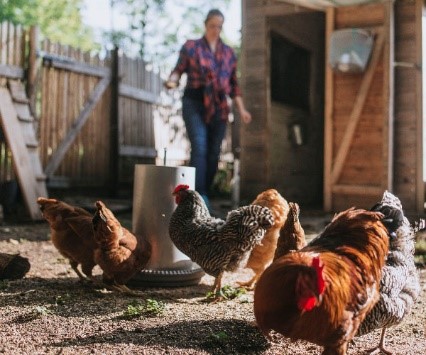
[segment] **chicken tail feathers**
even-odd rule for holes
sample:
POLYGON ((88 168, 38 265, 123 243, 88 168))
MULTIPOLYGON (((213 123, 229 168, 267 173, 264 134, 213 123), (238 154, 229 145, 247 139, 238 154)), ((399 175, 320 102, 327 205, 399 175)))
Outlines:
POLYGON ((371 211, 379 212, 383 214, 382 222, 387 229, 391 237, 396 236, 396 232, 405 222, 404 218, 404 214, 402 210, 402 205, 399 199, 394 195, 388 191, 385 191, 383 195, 382 200, 371 208, 371 211))

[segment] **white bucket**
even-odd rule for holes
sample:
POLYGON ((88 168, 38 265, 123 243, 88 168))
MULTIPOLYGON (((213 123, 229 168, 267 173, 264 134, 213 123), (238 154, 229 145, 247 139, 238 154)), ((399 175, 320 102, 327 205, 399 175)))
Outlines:
POLYGON ((154 284, 160 286, 178 286, 198 283, 204 273, 197 264, 193 263, 186 255, 179 251, 170 239, 168 230, 170 218, 176 206, 172 193, 177 184, 187 184, 193 189, 195 185, 195 168, 182 166, 176 167, 149 165, 135 165, 133 197, 132 229, 135 236, 146 238, 152 245, 152 254, 149 262, 144 270, 132 279, 132 283, 154 284))

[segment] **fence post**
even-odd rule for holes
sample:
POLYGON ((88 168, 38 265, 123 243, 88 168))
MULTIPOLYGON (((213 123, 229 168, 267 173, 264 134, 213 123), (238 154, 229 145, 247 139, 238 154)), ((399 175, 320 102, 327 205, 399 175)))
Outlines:
POLYGON ((39 28, 36 26, 31 26, 29 34, 29 45, 28 62, 27 85, 27 94, 30 102, 30 106, 31 112, 34 117, 37 117, 36 108, 36 91, 38 71, 37 62, 37 58, 39 35, 39 28))
POLYGON ((116 45, 112 51, 111 66, 111 93, 110 128, 110 196, 113 197, 117 196, 119 185, 119 178, 120 174, 119 169, 120 166, 119 161, 119 114, 118 110, 119 90, 119 50, 116 45))

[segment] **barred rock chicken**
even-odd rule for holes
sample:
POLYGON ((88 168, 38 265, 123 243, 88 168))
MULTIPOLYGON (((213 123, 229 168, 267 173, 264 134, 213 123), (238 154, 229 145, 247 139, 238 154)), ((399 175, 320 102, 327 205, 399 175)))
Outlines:
POLYGON ((302 249, 306 244, 305 235, 304 230, 300 223, 299 217, 300 213, 300 209, 298 204, 293 202, 289 202, 289 210, 286 222, 280 231, 278 240, 277 245, 274 256, 274 261, 287 253, 292 251, 296 251, 302 249))
POLYGON ((235 271, 254 246, 262 240, 266 230, 272 226, 274 222, 272 214, 268 208, 254 205, 244 206, 229 212, 225 221, 221 219, 211 217, 205 204, 198 192, 189 189, 189 185, 178 185, 173 192, 177 206, 170 219, 169 228, 170 237, 178 249, 187 255, 192 261, 197 263, 207 274, 215 277, 212 293, 216 294, 221 288, 221 281, 224 271, 235 271))
POLYGON ((385 349, 385 332, 387 328, 399 324, 410 311, 420 292, 420 284, 414 261, 415 234, 418 229, 424 228, 424 221, 421 221, 420 226, 412 227, 407 218, 403 215, 401 202, 398 198, 386 190, 381 201, 381 202, 373 207, 373 210, 385 213, 389 210, 394 210, 401 214, 391 221, 401 222, 393 225, 391 224, 387 227, 393 229, 395 233, 390 233, 390 245, 386 263, 383 269, 380 284, 380 300, 366 317, 360 326, 357 335, 362 335, 370 332, 376 329, 382 328, 381 337, 378 347, 371 349, 375 353, 382 352, 388 354, 392 354, 385 349))
POLYGON ((110 210, 105 205, 102 201, 96 201, 97 210, 93 218, 93 222, 94 234, 97 245, 94 254, 95 261, 103 271, 103 282, 111 288, 130 295, 137 295, 137 293, 130 290, 125 284, 137 273, 144 268, 148 262, 151 255, 151 246, 149 242, 142 239, 138 239, 130 231, 123 227, 110 210))
POLYGON ((52 243, 64 257, 68 259, 72 268, 76 273, 82 282, 89 279, 93 281, 92 271, 95 265, 93 253, 96 246, 93 233, 92 216, 89 212, 82 208, 70 205, 60 200, 40 197, 37 200, 44 218, 46 219, 50 226, 52 243), (78 268, 79 263, 81 266, 82 274, 78 268))
POLYGON ((254 311, 257 323, 262 332, 267 336, 272 329, 293 340, 305 340, 324 347, 323 354, 346 354, 348 344, 355 335, 360 324, 379 299, 379 284, 382 270, 388 250, 388 232, 382 221, 384 214, 352 208, 336 215, 322 233, 301 250, 285 254, 270 265, 261 276, 255 289, 254 298, 254 311))
POLYGON ((248 289, 252 289, 263 271, 272 261, 276 247, 279 234, 281 228, 285 223, 289 209, 289 206, 287 202, 276 189, 268 189, 268 190, 261 192, 251 204, 267 207, 271 210, 274 220, 273 226, 267 230, 260 244, 255 245, 251 252, 245 267, 254 270, 254 276, 249 281, 243 282, 238 282, 240 286, 247 287, 248 289))

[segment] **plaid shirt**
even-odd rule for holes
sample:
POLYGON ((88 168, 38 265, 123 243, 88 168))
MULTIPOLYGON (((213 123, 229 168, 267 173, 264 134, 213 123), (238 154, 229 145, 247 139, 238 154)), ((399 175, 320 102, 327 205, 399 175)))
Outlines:
POLYGON ((227 100, 228 94, 231 98, 242 95, 237 81, 236 72, 237 60, 233 50, 219 39, 215 53, 211 51, 208 43, 205 37, 195 40, 189 40, 182 46, 176 66, 173 72, 177 72, 180 75, 185 72, 187 73, 187 87, 195 89, 200 88, 204 88, 203 102, 205 107, 205 121, 208 123, 214 115, 217 109, 220 111, 220 115, 223 120, 228 120, 229 108, 227 100))

